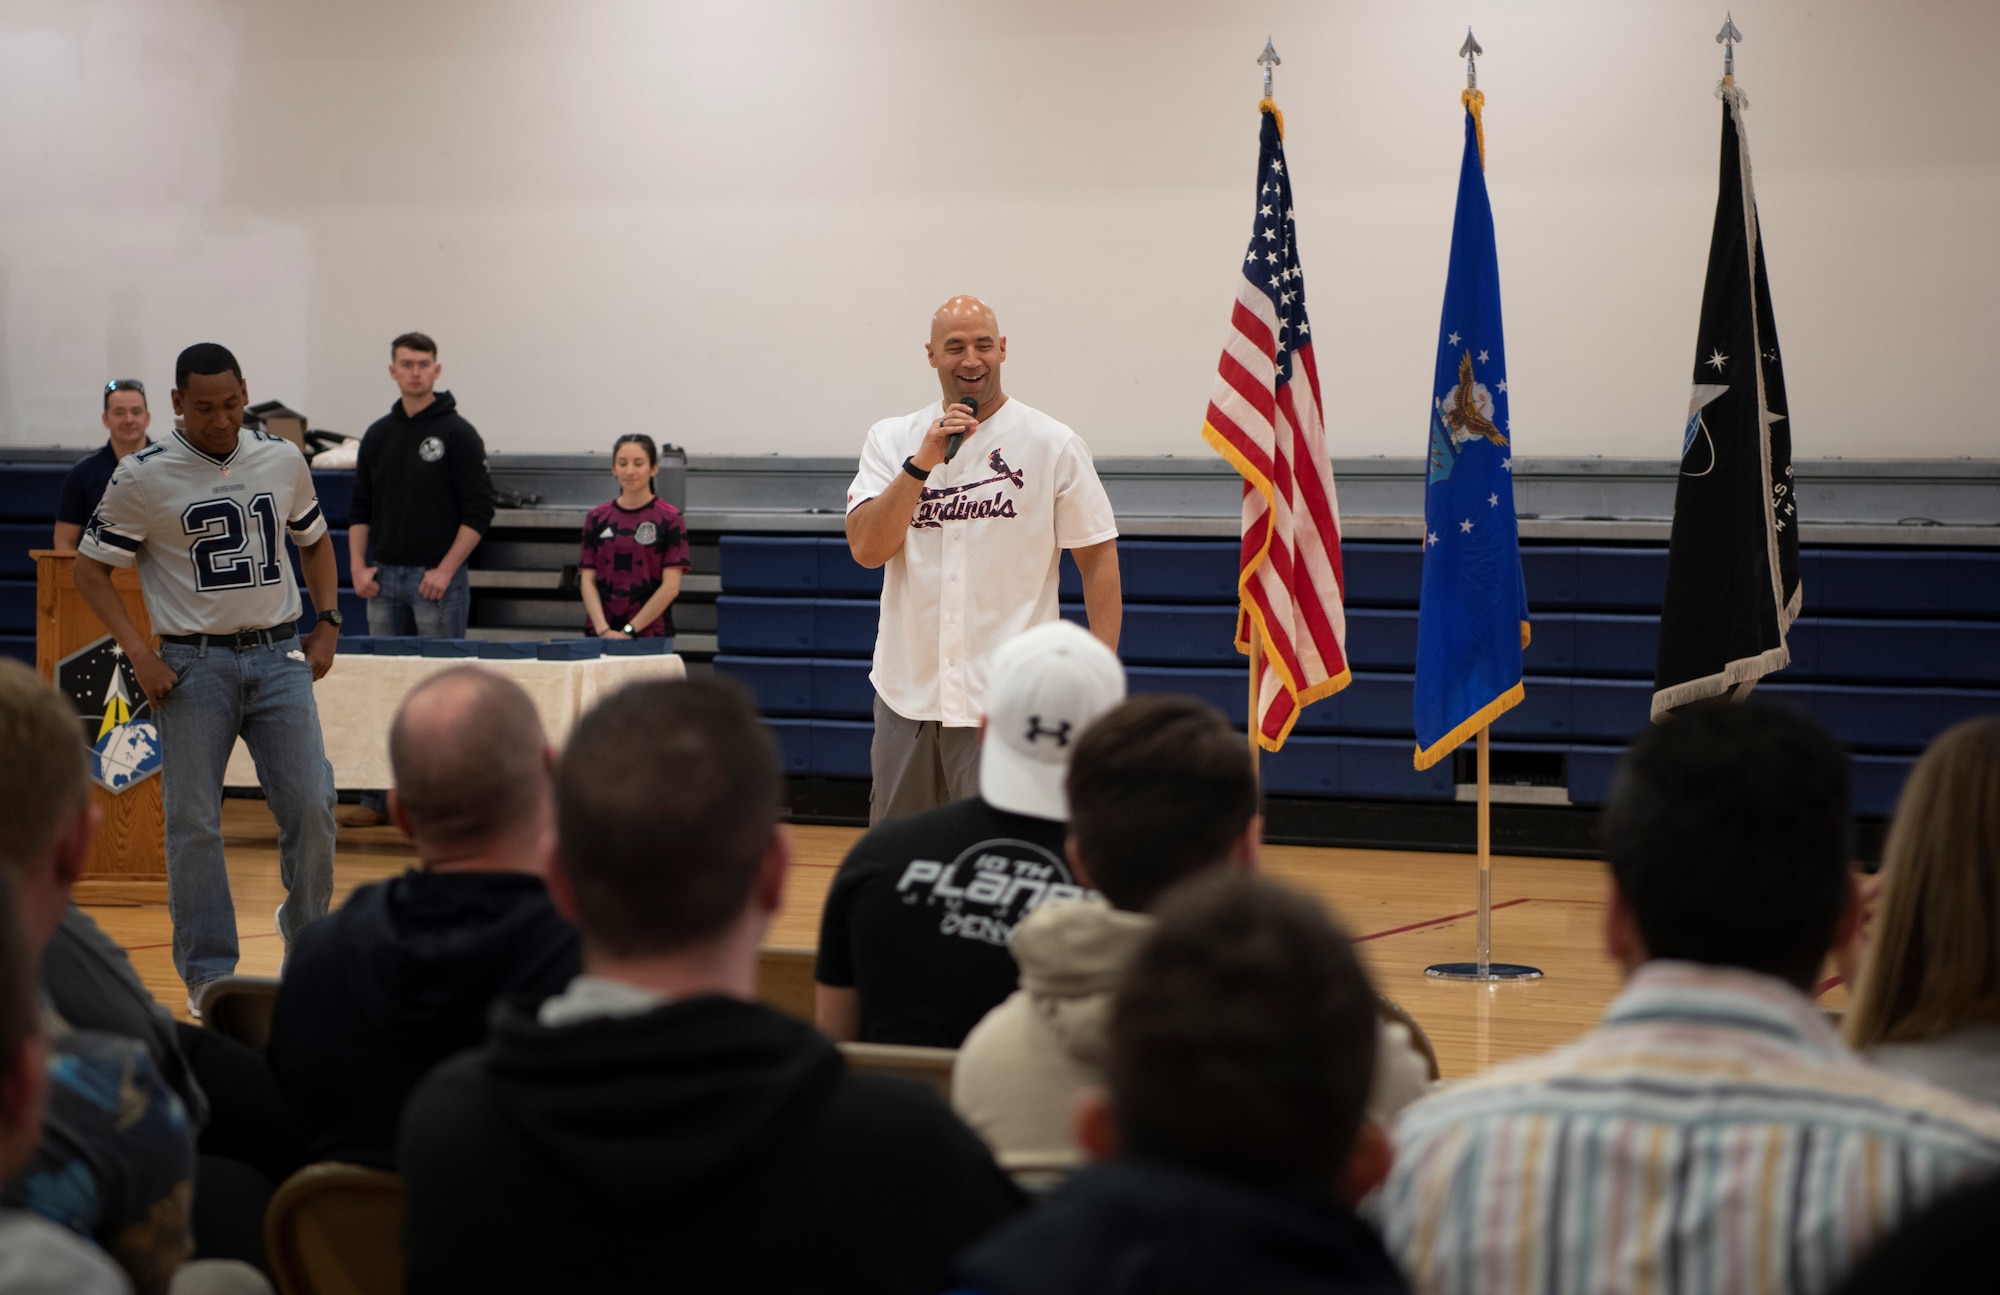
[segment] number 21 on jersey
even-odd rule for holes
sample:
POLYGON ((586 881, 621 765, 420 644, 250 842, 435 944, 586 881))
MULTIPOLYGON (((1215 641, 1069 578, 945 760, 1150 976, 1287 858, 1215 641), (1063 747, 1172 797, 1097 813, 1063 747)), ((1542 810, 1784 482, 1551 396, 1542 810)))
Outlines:
POLYGON ((185 509, 181 517, 184 533, 191 538, 190 557, 195 570, 197 586, 203 592, 245 588, 282 582, 284 574, 280 544, 278 511, 272 493, 258 493, 245 506, 229 496, 199 501, 185 509), (249 551, 251 518, 256 524, 262 559, 249 551))

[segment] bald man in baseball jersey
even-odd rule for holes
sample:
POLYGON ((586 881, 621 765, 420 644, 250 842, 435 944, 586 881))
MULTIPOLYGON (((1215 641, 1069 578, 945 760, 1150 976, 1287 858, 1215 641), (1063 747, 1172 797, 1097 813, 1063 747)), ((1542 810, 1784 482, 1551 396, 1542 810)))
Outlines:
POLYGON ((1115 518, 1086 444, 1071 428, 1007 395, 1000 384, 1006 344, 992 309, 975 297, 957 296, 936 311, 926 352, 942 397, 914 413, 876 423, 869 431, 847 499, 846 536, 861 566, 886 568, 873 670, 875 731, 871 747, 871 825, 977 794, 979 721, 985 709, 985 666, 991 651, 1021 631, 1058 617, 1059 552, 1071 549, 1081 574, 1090 631, 1116 651, 1122 619, 1115 518))
POLYGON ((307 464, 297 448, 282 439, 240 427, 248 392, 235 356, 217 344, 188 347, 177 361, 173 405, 186 427, 120 461, 79 545, 74 584, 125 652, 157 718, 160 737, 173 957, 195 1007, 203 984, 234 972, 239 948, 220 822, 224 769, 239 736, 247 743, 279 832, 280 871, 288 895, 276 918, 284 940, 327 911, 332 889, 335 793, 311 686, 331 667, 340 622, 334 554, 307 464), (110 568, 136 566, 160 650, 139 633, 111 583, 110 568), (299 635, 300 596, 284 544, 287 534, 297 548, 319 621, 302 640, 299 635))

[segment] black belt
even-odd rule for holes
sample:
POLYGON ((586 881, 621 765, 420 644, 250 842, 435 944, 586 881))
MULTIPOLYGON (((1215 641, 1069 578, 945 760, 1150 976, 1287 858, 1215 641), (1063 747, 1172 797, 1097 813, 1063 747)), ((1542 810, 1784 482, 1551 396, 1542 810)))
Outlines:
POLYGON ((161 643, 186 646, 228 648, 239 651, 260 647, 293 638, 297 632, 296 625, 289 624, 267 629, 244 630, 230 634, 161 635, 161 643))

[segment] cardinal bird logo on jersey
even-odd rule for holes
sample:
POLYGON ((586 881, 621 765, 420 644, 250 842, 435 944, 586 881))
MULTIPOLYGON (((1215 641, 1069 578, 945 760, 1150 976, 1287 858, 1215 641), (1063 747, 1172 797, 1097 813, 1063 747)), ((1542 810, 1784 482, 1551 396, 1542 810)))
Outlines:
POLYGON ((148 701, 138 684, 128 658, 109 635, 58 661, 55 673, 57 686, 78 709, 83 737, 90 752, 90 770, 93 780, 110 792, 121 793, 161 770, 160 735, 148 701))

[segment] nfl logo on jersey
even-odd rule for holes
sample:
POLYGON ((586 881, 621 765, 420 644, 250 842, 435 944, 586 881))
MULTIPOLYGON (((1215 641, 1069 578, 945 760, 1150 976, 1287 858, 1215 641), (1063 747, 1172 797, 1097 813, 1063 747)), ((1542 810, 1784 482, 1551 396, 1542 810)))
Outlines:
POLYGON ((128 658, 109 635, 62 659, 56 666, 56 685, 77 707, 83 736, 90 753, 90 770, 93 780, 112 793, 120 793, 159 772, 161 765, 160 736, 149 705, 132 671, 128 658))

